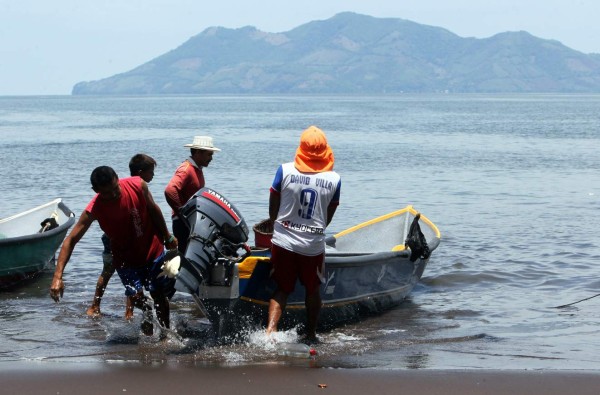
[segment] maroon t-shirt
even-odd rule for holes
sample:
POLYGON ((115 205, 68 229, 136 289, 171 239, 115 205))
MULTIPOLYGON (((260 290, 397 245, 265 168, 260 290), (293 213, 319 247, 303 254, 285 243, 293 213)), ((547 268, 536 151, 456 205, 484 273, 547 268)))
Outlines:
POLYGON ((205 186, 205 181, 202 169, 192 164, 193 159, 190 158, 184 161, 177 169, 174 175, 169 182, 165 190, 165 194, 169 200, 169 204, 174 204, 172 216, 176 216, 176 210, 182 206, 200 189, 205 186))

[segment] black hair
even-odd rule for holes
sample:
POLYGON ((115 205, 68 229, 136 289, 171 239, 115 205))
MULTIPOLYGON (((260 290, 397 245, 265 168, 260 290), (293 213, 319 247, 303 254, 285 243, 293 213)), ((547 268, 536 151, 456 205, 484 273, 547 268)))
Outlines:
POLYGON ((132 157, 129 163, 129 167, 131 176, 136 176, 141 171, 153 170, 157 165, 156 160, 150 156, 142 153, 138 153, 132 157))
POLYGON ((118 179, 117 173, 109 166, 99 166, 93 170, 90 177, 90 181, 92 185, 92 188, 96 189, 103 186, 111 184, 116 177, 118 179))

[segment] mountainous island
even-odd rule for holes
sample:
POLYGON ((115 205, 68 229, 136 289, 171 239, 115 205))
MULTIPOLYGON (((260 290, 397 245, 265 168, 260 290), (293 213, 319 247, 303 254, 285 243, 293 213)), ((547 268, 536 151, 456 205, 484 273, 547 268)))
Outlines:
POLYGON ((372 94, 414 92, 462 92, 466 93, 545 92, 600 93, 600 54, 586 54, 569 48, 557 41, 538 38, 526 32, 506 32, 482 39, 461 37, 443 28, 424 25, 398 18, 380 18, 345 12, 323 21, 313 21, 282 33, 267 33, 250 26, 237 29, 210 27, 176 48, 129 71, 100 80, 76 83, 72 95, 230 94, 372 94))

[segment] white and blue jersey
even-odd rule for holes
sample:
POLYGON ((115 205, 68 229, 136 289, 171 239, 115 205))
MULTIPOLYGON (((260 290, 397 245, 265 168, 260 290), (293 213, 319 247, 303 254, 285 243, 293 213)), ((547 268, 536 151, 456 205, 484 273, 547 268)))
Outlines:
POLYGON ((327 223, 327 208, 331 203, 338 204, 340 198, 341 178, 336 172, 330 171, 315 173, 304 173, 297 170, 292 161, 281 165, 277 171, 271 188, 273 193, 280 193, 280 205, 273 232, 272 243, 287 250, 310 256, 321 254, 325 249, 325 230, 327 223))

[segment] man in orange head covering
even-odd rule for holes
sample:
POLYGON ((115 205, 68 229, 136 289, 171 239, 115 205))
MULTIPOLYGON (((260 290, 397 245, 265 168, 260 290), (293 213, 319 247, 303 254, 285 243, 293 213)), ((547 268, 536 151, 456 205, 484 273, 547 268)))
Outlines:
POLYGON ((321 306, 320 285, 323 280, 325 245, 325 229, 332 219, 339 203, 341 184, 341 177, 333 171, 334 156, 323 131, 315 126, 311 126, 302 133, 294 161, 279 166, 270 190, 269 217, 274 223, 271 254, 272 276, 278 286, 270 301, 267 334, 277 331, 277 326, 285 308, 289 294, 293 292, 297 278, 306 290, 305 300, 307 316, 306 342, 316 342, 316 329, 321 306))

